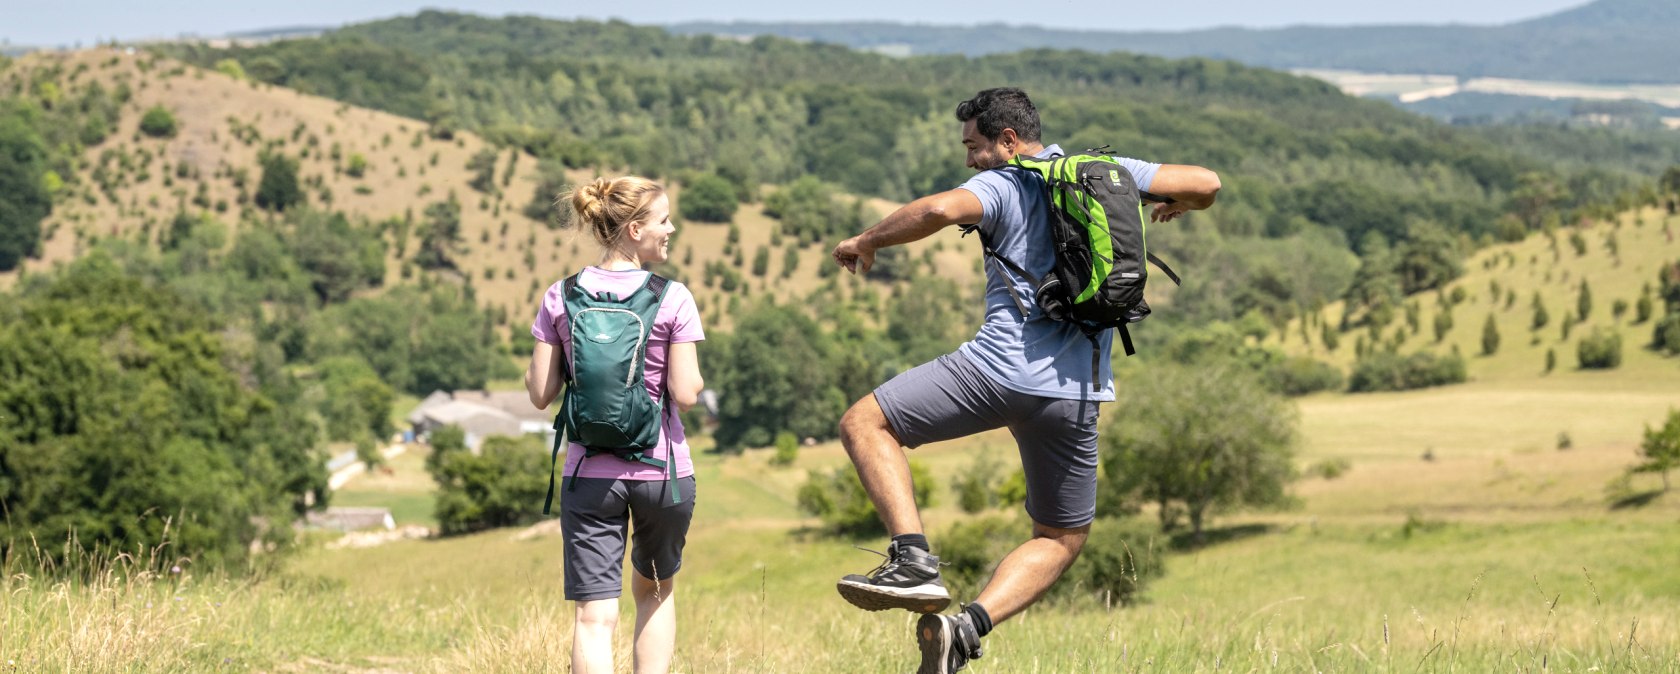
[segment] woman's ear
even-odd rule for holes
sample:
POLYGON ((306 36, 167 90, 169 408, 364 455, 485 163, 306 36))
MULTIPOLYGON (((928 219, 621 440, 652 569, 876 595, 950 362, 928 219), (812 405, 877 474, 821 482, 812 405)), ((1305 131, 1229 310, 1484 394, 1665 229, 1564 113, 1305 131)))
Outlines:
POLYGON ((640 222, 631 222, 626 227, 626 234, 631 241, 639 242, 641 240, 644 227, 644 223, 640 222))

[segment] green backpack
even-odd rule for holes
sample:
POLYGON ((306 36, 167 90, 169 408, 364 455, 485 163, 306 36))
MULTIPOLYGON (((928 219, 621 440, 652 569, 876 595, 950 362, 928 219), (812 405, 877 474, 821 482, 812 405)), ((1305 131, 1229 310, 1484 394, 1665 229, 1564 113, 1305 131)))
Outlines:
MULTIPOLYGON (((682 496, 670 479, 670 463, 648 456, 646 451, 658 445, 667 401, 663 391, 658 401, 647 394, 644 369, 648 342, 669 280, 650 273, 643 286, 622 299, 609 292, 591 293, 579 286, 577 274, 565 279, 562 294, 570 326, 571 358, 561 360, 565 389, 555 423, 556 439, 551 458, 551 475, 543 512, 546 516, 551 509, 555 483, 554 472, 560 450, 570 440, 586 447, 583 459, 608 453, 627 461, 644 463, 665 470, 675 504, 682 496)), ((575 472, 567 488, 575 488, 575 472)))
MULTIPOLYGON (((1105 154, 1106 146, 1071 155, 1040 158, 1018 155, 1005 166, 1039 175, 1044 180, 1050 239, 1055 261, 1052 270, 1041 279, 1029 274, 1019 265, 998 254, 982 232, 985 254, 1029 281, 1036 289, 1034 301, 1052 319, 1075 323, 1092 342, 1092 386, 1095 390, 1099 363, 1098 334, 1110 328, 1118 329, 1127 356, 1136 353, 1126 325, 1143 320, 1151 311, 1143 295, 1148 275, 1146 262, 1155 264, 1177 284, 1180 277, 1146 248, 1144 200, 1170 203, 1172 199, 1139 190, 1132 174, 1114 158, 1105 154)), ((1028 307, 1011 284, 1005 285, 1024 316, 1028 307)))

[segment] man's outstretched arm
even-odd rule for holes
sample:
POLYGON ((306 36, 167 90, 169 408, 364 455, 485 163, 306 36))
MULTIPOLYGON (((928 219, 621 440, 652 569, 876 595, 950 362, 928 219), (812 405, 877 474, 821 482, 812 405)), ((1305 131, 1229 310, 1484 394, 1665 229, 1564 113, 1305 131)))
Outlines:
POLYGON ((904 244, 925 238, 946 227, 957 224, 970 224, 978 222, 983 214, 982 204, 975 194, 965 189, 954 189, 918 199, 900 208, 860 234, 841 242, 833 251, 834 261, 853 273, 865 273, 872 267, 876 251, 885 247, 904 244))
POLYGON ((1199 166, 1187 165, 1164 165, 1159 168, 1152 181, 1149 191, 1155 194, 1172 198, 1175 203, 1168 204, 1164 203, 1156 204, 1151 215, 1152 221, 1161 222, 1170 221, 1188 210, 1202 210, 1211 206, 1222 186, 1219 176, 1213 171, 1199 166))

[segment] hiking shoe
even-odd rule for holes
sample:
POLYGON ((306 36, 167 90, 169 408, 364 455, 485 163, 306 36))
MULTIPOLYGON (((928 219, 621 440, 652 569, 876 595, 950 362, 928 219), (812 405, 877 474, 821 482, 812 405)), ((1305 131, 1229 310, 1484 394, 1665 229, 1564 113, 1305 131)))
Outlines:
POLYGON ((930 613, 922 616, 916 625, 916 635, 922 661, 915 674, 950 674, 964 669, 970 660, 980 658, 982 654, 980 639, 976 630, 966 614, 944 615, 930 613))
POLYGON ((938 557, 918 548, 900 546, 894 543, 889 546, 885 561, 868 575, 847 575, 838 582, 837 588, 842 597, 855 606, 871 611, 899 608, 922 613, 936 613, 950 605, 950 597, 940 578, 938 557))

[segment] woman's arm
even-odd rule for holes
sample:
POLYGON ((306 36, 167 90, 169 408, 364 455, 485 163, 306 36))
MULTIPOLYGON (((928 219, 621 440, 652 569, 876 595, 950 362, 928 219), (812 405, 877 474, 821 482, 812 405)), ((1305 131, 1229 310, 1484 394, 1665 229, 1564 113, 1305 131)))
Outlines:
POLYGON ((681 411, 687 411, 696 404, 704 385, 698 362, 696 342, 671 343, 667 356, 667 368, 666 387, 675 403, 681 411))
POLYGON ((558 395, 562 379, 560 368, 563 352, 559 345, 547 343, 539 340, 535 344, 531 361, 525 376, 525 383, 531 403, 539 410, 545 409, 558 395))

